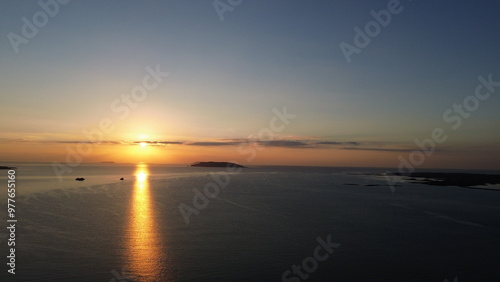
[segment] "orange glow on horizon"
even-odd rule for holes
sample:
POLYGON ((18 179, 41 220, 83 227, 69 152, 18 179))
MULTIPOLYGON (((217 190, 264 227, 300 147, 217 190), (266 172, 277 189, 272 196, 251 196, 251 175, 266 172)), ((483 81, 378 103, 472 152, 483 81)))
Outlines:
MULTIPOLYGON (((90 155, 80 155, 82 163, 96 163, 110 161, 117 163, 136 163, 140 162, 162 164, 190 164, 197 161, 236 161, 244 165, 286 165, 309 166, 342 166, 365 167, 379 167, 396 168, 399 164, 398 156, 408 157, 409 152, 393 152, 361 150, 346 150, 331 148, 319 148, 309 149, 264 147, 264 150, 256 151, 255 158, 249 158, 253 155, 240 153, 237 146, 193 146, 172 144, 162 146, 149 143, 145 146, 134 144, 95 144, 90 155)), ((65 164, 71 151, 73 155, 79 152, 76 144, 12 142, 2 143, 2 161, 23 162, 58 162, 65 164)), ((420 168, 470 169, 488 169, 497 170, 500 165, 500 156, 497 150, 476 150, 462 153, 446 153, 436 152, 431 156, 427 158, 425 162, 420 168)))

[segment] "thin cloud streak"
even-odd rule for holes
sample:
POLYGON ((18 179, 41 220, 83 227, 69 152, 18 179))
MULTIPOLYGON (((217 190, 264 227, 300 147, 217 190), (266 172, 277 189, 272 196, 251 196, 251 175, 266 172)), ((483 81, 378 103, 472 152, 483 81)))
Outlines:
MULTIPOLYGON (((180 141, 166 140, 162 141, 150 140, 131 141, 129 140, 115 141, 111 140, 93 141, 84 140, 80 141, 65 140, 43 141, 20 139, 1 138, 0 143, 11 143, 56 144, 85 144, 108 145, 137 145, 146 144, 149 146, 156 146, 163 147, 169 145, 211 147, 234 146, 254 144, 259 146, 280 148, 303 149, 325 149, 330 148, 334 149, 360 151, 400 152, 411 152, 417 149, 412 147, 401 148, 402 144, 396 147, 370 147, 375 143, 369 142, 364 143, 353 141, 344 142, 334 141, 329 141, 311 142, 310 138, 299 140, 280 140, 258 141, 243 138, 225 139, 215 139, 219 141, 180 141)), ((443 151, 443 148, 436 148, 435 151, 443 151)))
MULTIPOLYGON (((409 152, 407 153, 417 150, 421 150, 418 148, 374 148, 366 147, 362 148, 352 147, 345 147, 340 149, 345 150, 350 150, 369 151, 373 151, 392 152, 409 152)), ((444 151, 444 149, 442 148, 435 148, 434 150, 437 152, 444 151)))

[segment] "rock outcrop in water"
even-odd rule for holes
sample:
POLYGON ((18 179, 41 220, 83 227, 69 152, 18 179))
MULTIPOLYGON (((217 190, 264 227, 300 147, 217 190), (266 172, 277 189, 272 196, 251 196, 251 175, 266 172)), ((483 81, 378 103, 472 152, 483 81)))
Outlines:
POLYGON ((474 186, 496 185, 500 184, 500 174, 490 174, 468 173, 462 173, 452 172, 448 173, 444 172, 415 172, 410 175, 396 172, 391 174, 403 177, 410 183, 423 184, 435 186, 456 186, 466 188, 482 189, 500 191, 500 189, 492 187, 493 188, 483 187, 476 187, 474 186))
POLYGON ((227 167, 246 168, 243 166, 235 163, 227 162, 216 162, 211 161, 207 162, 198 162, 191 165, 191 167, 227 167))

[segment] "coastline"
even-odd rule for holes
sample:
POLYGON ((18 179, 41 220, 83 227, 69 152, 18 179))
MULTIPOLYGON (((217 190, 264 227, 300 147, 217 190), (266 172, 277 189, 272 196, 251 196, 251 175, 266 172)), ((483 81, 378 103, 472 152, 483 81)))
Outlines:
POLYGON ((497 186, 500 184, 500 174, 491 174, 469 173, 436 172, 416 172, 409 175, 405 175, 398 173, 392 174, 404 177, 408 183, 423 184, 434 186, 454 186, 464 188, 500 191, 500 187, 497 186))

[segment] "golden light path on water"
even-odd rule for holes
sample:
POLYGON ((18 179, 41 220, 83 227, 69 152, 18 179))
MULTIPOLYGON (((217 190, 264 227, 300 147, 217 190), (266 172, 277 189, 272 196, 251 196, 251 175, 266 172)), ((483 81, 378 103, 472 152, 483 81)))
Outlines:
POLYGON ((128 237, 127 248, 127 262, 126 271, 138 281, 152 281, 160 277, 162 266, 162 258, 165 254, 162 249, 158 231, 154 207, 151 200, 149 180, 149 172, 147 164, 137 164, 134 175, 135 179, 129 215, 128 237))

